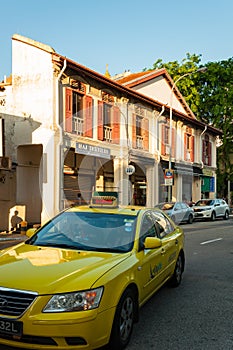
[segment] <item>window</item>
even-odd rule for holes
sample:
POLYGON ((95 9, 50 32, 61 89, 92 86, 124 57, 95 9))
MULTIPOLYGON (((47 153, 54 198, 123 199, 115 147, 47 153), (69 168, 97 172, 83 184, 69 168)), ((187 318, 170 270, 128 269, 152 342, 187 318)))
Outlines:
POLYGON ((182 203, 177 202, 175 208, 177 210, 181 210, 182 209, 181 204, 182 203))
POLYGON ((98 139, 102 141, 110 142, 112 143, 119 144, 120 140, 120 111, 119 107, 112 104, 101 101, 98 101, 98 139))
POLYGON ((176 140, 176 132, 175 128, 172 128, 171 132, 172 132, 172 141, 170 144, 170 126, 165 124, 162 125, 161 145, 161 154, 164 155, 170 155, 170 151, 172 157, 175 158, 176 140))
POLYGON ((71 130, 78 134, 76 135, 83 135, 83 112, 83 96, 74 91, 72 93, 72 111, 73 119, 72 117, 73 125, 73 130, 71 130))
POLYGON ((131 250, 134 244, 134 240, 137 217, 135 216, 122 214, 117 215, 109 213, 77 212, 64 212, 54 218, 40 230, 40 234, 36 235, 33 240, 33 243, 37 243, 43 245, 57 246, 62 245, 66 245, 72 249, 102 251, 123 253, 131 250))
POLYGON ((136 113, 132 115, 133 122, 132 129, 132 138, 133 148, 141 149, 145 150, 149 150, 149 120, 146 116, 146 111, 142 108, 136 108, 136 113))
POLYGON ((147 236, 148 237, 155 237, 157 236, 157 232, 155 227, 153 218, 151 215, 151 213, 147 212, 144 216, 143 220, 142 221, 140 232, 139 243, 139 250, 142 250, 144 246, 144 242, 147 236))
POLYGON ((185 209, 189 208, 188 204, 184 203, 181 203, 181 208, 187 210, 185 209))
POLYGON ((108 142, 112 142, 112 127, 111 122, 112 110, 112 106, 105 103, 104 104, 104 117, 103 115, 104 123, 104 140, 108 142))
POLYGON ((186 131, 184 135, 184 160, 193 162, 194 160, 194 136, 192 134, 192 129, 190 127, 186 127, 186 131))
POLYGON ((165 125, 164 128, 164 132, 163 137, 164 135, 164 141, 165 145, 169 145, 169 134, 170 128, 169 127, 165 125))
POLYGON ((212 162, 212 145, 209 139, 209 136, 207 135, 205 135, 205 137, 203 141, 202 142, 202 160, 205 165, 211 166, 212 162))
POLYGON ((136 148, 141 149, 143 148, 143 142, 142 125, 142 120, 143 118, 139 116, 136 116, 136 148))
POLYGON ((142 117, 138 116, 136 116, 136 135, 142 136, 142 117))
POLYGON ((159 232, 158 234, 159 238, 162 238, 174 231, 174 227, 170 221, 168 219, 163 213, 153 212, 152 215, 153 215, 153 219, 155 222, 156 227, 159 228, 159 232))
POLYGON ((104 104, 104 125, 109 126, 110 128, 111 124, 111 112, 112 106, 107 104, 104 104))
POLYGON ((84 95, 81 91, 77 91, 73 89, 66 88, 65 120, 65 128, 64 128, 66 132, 74 133, 78 135, 89 137, 93 137, 92 133, 93 133, 93 101, 91 96, 84 95))
POLYGON ((78 94, 77 92, 73 91, 72 96, 73 94, 72 99, 73 105, 72 107, 73 115, 77 116, 82 117, 83 103, 83 96, 78 94))

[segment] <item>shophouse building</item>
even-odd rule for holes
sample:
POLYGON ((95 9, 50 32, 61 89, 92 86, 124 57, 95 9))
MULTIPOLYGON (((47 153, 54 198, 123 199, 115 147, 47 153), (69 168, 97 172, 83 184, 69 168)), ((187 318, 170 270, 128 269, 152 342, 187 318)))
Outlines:
POLYGON ((197 120, 165 69, 134 74, 127 72, 119 77, 110 77, 109 74, 102 75, 59 54, 49 46, 15 34, 12 38, 12 76, 0 83, 0 111, 2 140, 1 144, 0 187, 1 230, 8 228, 10 211, 17 206, 25 207, 25 220, 31 224, 43 222, 70 205, 89 202, 93 191, 118 191, 119 203, 124 205, 131 204, 152 206, 168 198, 168 188, 170 187, 173 200, 197 200, 203 195, 207 197, 215 197, 216 187, 216 137, 221 135, 220 131, 197 120), (172 170, 172 183, 166 178, 167 170, 172 170))

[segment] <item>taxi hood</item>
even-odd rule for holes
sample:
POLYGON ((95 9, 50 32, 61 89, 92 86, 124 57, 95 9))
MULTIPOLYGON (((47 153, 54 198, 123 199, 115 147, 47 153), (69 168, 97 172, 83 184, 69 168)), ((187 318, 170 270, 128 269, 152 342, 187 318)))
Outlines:
POLYGON ((98 279, 114 267, 119 264, 130 256, 131 252, 122 254, 116 253, 72 250, 66 249, 34 246, 23 243, 16 246, 12 247, 0 252, 0 287, 10 288, 22 290, 34 291, 40 294, 61 293, 78 289, 83 290, 91 288, 98 279))

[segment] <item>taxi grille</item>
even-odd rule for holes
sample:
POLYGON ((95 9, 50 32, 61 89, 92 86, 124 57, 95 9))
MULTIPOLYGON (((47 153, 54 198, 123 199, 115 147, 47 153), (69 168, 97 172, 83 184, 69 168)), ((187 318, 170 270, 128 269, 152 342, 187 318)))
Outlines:
POLYGON ((36 297, 38 293, 27 292, 10 289, 0 288, 0 314, 8 316, 19 316, 24 313, 26 309, 30 306, 36 297))

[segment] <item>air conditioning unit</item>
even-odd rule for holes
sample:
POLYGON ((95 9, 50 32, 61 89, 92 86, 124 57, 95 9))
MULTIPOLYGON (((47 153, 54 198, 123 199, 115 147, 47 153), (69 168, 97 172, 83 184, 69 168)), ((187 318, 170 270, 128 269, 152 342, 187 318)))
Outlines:
POLYGON ((9 157, 5 157, 4 156, 0 157, 0 169, 10 170, 11 168, 11 161, 9 157))

